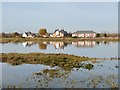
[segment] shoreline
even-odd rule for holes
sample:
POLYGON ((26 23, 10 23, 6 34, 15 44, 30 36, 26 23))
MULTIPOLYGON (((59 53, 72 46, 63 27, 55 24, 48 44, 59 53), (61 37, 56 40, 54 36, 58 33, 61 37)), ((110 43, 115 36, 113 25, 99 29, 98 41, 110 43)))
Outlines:
POLYGON ((109 41, 116 42, 120 41, 120 39, 118 38, 74 38, 70 37, 67 37, 63 38, 0 38, 0 43, 4 43, 13 42, 20 42, 31 41, 35 42, 46 41, 60 41, 67 42, 71 42, 74 41, 72 42, 77 41, 109 41))

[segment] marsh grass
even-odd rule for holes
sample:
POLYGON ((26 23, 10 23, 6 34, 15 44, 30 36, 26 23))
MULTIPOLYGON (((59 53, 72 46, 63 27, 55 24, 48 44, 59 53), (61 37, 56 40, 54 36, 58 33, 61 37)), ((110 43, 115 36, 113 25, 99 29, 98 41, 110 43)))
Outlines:
POLYGON ((94 60, 97 58, 92 58, 86 57, 77 56, 65 54, 52 54, 36 53, 29 53, 25 54, 21 53, 3 53, 1 54, 2 58, 2 62, 6 62, 11 64, 14 65, 27 64, 25 63, 29 64, 27 63, 32 64, 41 64, 48 65, 54 67, 54 66, 58 66, 64 69, 70 69, 75 67, 78 68, 80 67, 79 63, 83 61, 89 60, 93 60, 94 59, 94 60))
POLYGON ((32 41, 36 42, 45 41, 62 41, 66 42, 67 40, 67 42, 76 41, 86 41, 84 40, 89 41, 107 41, 105 42, 110 41, 114 41, 112 42, 116 41, 120 41, 120 39, 118 38, 74 38, 70 37, 60 38, 41 38, 35 37, 37 38, 4 38, 0 39, 0 43, 4 43, 13 42, 19 42, 32 41))

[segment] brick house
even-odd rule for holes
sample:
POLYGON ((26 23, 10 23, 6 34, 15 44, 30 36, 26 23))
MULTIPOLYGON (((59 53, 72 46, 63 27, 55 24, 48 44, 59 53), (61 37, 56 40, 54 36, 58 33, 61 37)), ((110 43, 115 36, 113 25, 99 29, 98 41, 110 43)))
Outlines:
POLYGON ((92 31, 77 31, 73 33, 72 32, 72 37, 76 37, 87 38, 94 38, 96 36, 96 32, 92 31))

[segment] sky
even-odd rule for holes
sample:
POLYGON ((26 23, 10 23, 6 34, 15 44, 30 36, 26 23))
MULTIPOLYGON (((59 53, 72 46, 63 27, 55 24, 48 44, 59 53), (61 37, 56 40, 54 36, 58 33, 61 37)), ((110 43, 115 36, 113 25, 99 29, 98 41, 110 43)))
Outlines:
POLYGON ((118 31, 118 3, 116 2, 3 2, 2 5, 2 32, 7 32, 5 33, 13 32, 17 32, 22 33, 28 31, 30 31, 36 33, 38 32, 40 28, 46 28, 49 33, 54 32, 55 28, 61 28, 63 27, 66 31, 71 32, 73 32, 83 30, 92 30, 96 32, 100 32, 117 33, 118 31))

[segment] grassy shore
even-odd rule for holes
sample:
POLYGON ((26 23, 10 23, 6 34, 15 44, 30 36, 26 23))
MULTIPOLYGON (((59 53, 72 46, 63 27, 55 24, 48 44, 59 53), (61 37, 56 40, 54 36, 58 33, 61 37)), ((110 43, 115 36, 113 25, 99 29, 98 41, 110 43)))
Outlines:
POLYGON ((120 39, 118 38, 74 38, 70 37, 62 38, 39 38, 35 37, 37 38, 0 38, 0 43, 14 42, 19 42, 32 41, 38 42, 41 41, 86 41, 84 40, 89 41, 120 41, 120 39))

